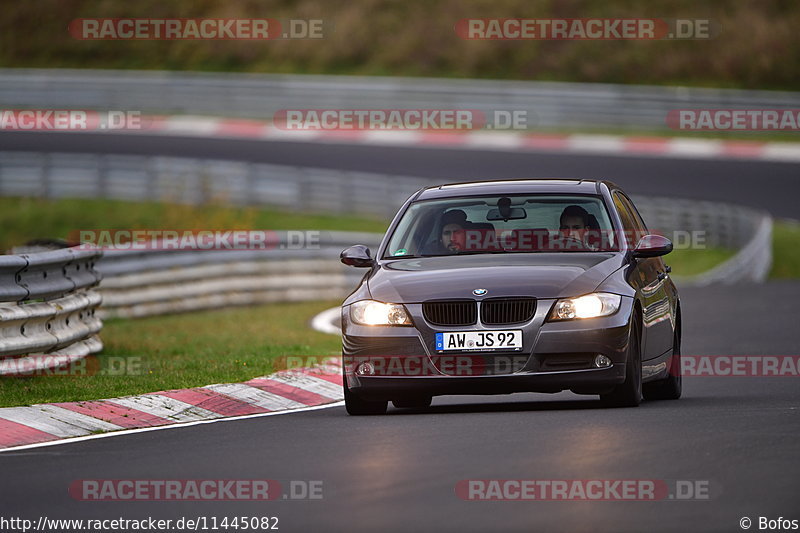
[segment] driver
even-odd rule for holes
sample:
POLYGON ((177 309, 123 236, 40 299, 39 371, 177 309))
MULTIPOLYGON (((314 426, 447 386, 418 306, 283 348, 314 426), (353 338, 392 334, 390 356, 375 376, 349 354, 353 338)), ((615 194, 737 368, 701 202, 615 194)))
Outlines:
POLYGON ((562 212, 560 219, 560 230, 563 237, 581 241, 585 231, 589 229, 589 213, 583 208, 577 205, 568 205, 562 212))
POLYGON ((590 215, 583 207, 576 205, 568 205, 562 212, 560 216, 560 223, 559 227, 560 231, 560 241, 570 247, 589 249, 593 249, 585 240, 586 231, 591 229, 590 224, 590 215))
POLYGON ((453 253, 458 251, 459 247, 454 240, 454 236, 457 232, 465 229, 469 224, 466 213, 460 209, 456 209, 445 212, 440 219, 441 231, 439 239, 430 243, 425 248, 424 255, 433 255, 453 253))

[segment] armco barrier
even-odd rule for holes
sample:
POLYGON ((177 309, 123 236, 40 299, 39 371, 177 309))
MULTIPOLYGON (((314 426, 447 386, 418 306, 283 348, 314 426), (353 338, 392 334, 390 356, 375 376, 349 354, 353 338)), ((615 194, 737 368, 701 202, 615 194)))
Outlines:
POLYGON ((68 248, 59 250, 17 255, 0 256, 0 375, 20 375, 60 365, 102 350, 102 344, 97 336, 102 327, 102 321, 94 314, 101 302, 100 293, 93 289, 100 282, 100 275, 95 269, 95 263, 102 255, 99 250, 82 250, 68 248))
MULTIPOLYGON (((191 204, 200 204, 212 201, 238 206, 265 205, 292 210, 390 217, 409 195, 420 188, 441 183, 440 179, 230 161, 148 156, 120 156, 93 154, 66 154, 0 151, 0 195, 11 196, 75 197, 104 198, 139 201, 169 201, 191 204)), ((752 237, 764 213, 742 206, 706 201, 636 197, 636 202, 650 228, 666 233, 677 231, 703 231, 707 239, 704 245, 736 249, 742 248, 752 237)))
POLYGON ((780 109, 797 107, 797 93, 791 92, 577 83, 420 78, 136 71, 51 69, 0 69, 0 102, 5 108, 94 109, 134 110, 168 114, 192 114, 252 118, 272 118, 277 111, 288 109, 471 109, 490 114, 495 111, 526 111, 528 128, 647 129, 666 129, 666 117, 669 110, 690 108, 733 109, 739 108, 780 109))
POLYGON ((0 151, 0 196, 36 196, 50 198, 70 197, 101 198, 140 201, 169 201, 188 204, 198 204, 215 201, 233 205, 268 205, 287 209, 317 212, 350 213, 389 217, 413 191, 436 181, 418 177, 390 175, 231 161, 152 156, 131 156, 0 151))
MULTIPOLYGON (((338 261, 342 248, 358 243, 377 248, 381 236, 376 234, 349 232, 319 232, 318 244, 300 249, 183 251, 153 250, 108 252, 98 266, 104 277, 102 285, 103 302, 102 317, 136 317, 232 306, 285 301, 340 299, 354 288, 363 271, 346 267, 338 261)), ((277 232, 280 242, 285 242, 285 232, 277 232)))

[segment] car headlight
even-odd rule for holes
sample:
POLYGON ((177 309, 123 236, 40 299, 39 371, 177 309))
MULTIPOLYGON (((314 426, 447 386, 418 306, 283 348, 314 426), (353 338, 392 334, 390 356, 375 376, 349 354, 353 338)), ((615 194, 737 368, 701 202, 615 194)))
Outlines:
POLYGON ((385 303, 371 300, 362 300, 351 305, 350 310, 350 317, 356 323, 371 326, 383 325, 396 326, 409 326, 412 324, 409 316, 404 306, 400 304, 385 303))
POLYGON ((574 298, 561 299, 557 301, 550 315, 550 320, 566 320, 592 318, 607 316, 613 314, 619 309, 621 301, 621 296, 614 294, 598 292, 574 298))

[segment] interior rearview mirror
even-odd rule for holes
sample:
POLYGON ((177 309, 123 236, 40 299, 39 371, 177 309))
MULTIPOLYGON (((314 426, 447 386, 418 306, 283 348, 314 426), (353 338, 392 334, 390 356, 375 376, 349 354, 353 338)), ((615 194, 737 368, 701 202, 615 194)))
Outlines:
POLYGON ((488 211, 486 219, 489 221, 496 221, 501 220, 505 221, 523 219, 527 218, 527 214, 524 208, 508 208, 507 212, 502 213, 500 209, 492 209, 488 211))

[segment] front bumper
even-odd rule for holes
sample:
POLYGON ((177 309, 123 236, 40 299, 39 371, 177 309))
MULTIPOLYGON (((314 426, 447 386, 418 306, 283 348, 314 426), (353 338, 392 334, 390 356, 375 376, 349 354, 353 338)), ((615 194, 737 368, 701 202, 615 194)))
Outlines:
POLYGON ((529 323, 507 327, 485 327, 480 324, 466 328, 444 328, 429 326, 422 316, 420 305, 406 305, 414 323, 414 327, 374 327, 351 323, 347 307, 343 309, 343 359, 347 384, 351 392, 367 400, 390 400, 406 396, 460 394, 504 394, 518 392, 558 392, 565 390, 588 394, 601 393, 624 381, 631 314, 634 299, 623 297, 620 309, 612 316, 571 321, 545 322, 555 300, 539 300, 534 318, 529 323), (454 352, 437 353, 434 349, 434 334, 439 331, 457 331, 467 329, 523 329, 522 351, 504 353, 454 352), (593 361, 598 353, 607 356, 613 364, 605 368, 594 368, 593 361), (359 373, 361 362, 376 362, 372 376, 359 373), (462 361, 470 361, 467 372, 454 371, 462 361), (457 361, 451 365, 442 364, 442 360, 457 361))

